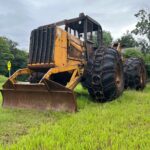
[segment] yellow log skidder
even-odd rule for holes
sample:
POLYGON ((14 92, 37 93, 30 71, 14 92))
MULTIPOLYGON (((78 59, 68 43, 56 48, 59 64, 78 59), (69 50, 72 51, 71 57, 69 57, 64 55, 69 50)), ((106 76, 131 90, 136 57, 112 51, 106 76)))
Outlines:
POLYGON ((3 86, 3 89, 1 90, 3 98, 3 106, 6 107, 35 108, 35 109, 50 110, 74 112, 77 110, 77 106, 73 90, 79 82, 88 89, 89 93, 95 101, 99 102, 103 102, 114 99, 119 96, 120 96, 123 91, 124 87, 123 66, 121 58, 119 52, 114 48, 107 48, 103 46, 102 35, 102 29, 100 24, 92 18, 81 13, 79 17, 54 23, 53 24, 45 25, 33 30, 31 33, 30 41, 29 58, 29 62, 27 68, 21 69, 15 72, 6 82, 3 86), (23 75, 29 75, 29 82, 21 82, 17 81, 17 77, 23 75))

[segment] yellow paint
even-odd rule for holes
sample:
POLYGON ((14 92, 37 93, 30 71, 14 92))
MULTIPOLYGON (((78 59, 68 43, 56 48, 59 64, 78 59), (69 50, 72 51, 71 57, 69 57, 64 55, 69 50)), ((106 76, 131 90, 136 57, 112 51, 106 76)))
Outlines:
MULTIPOLYGON (((56 30, 55 49, 54 47, 54 62, 55 66, 61 67, 64 66, 74 65, 81 64, 81 60, 76 60, 79 58, 69 59, 68 52, 67 52, 69 48, 70 44, 71 45, 78 51, 82 54, 85 50, 85 48, 83 46, 83 42, 75 37, 76 36, 71 35, 62 29, 57 27, 56 30)), ((83 62, 85 61, 83 60, 82 60, 83 62)))
POLYGON ((15 83, 15 80, 18 76, 27 74, 31 74, 32 72, 30 69, 26 68, 22 69, 17 70, 11 77, 10 76, 8 80, 12 81, 12 83, 15 83))
POLYGON ((79 68, 79 64, 80 65, 86 62, 84 61, 86 60, 74 57, 70 57, 68 54, 68 50, 70 45, 74 47, 72 48, 75 49, 78 53, 82 55, 82 54, 85 50, 83 42, 79 40, 79 39, 63 30, 63 29, 56 27, 56 32, 54 49, 53 62, 47 63, 42 63, 28 64, 28 68, 22 69, 19 70, 14 73, 9 79, 13 83, 17 82, 14 80, 18 77, 17 76, 25 74, 31 74, 32 72, 31 68, 30 70, 29 68, 33 66, 38 68, 39 67, 47 65, 50 68, 48 72, 45 74, 39 83, 40 83, 45 79, 49 80, 49 79, 52 74, 56 74, 62 72, 68 72, 72 73, 72 77, 71 77, 69 82, 67 83, 66 87, 73 90, 80 80, 81 76, 83 73, 84 68, 79 68), (52 66, 53 64, 53 68, 51 68, 52 66))
POLYGON ((52 74, 62 73, 60 72, 65 72, 69 71, 67 72, 72 72, 72 78, 71 76, 70 80, 66 86, 68 88, 72 90, 74 89, 77 84, 78 84, 81 77, 80 72, 80 70, 78 66, 66 66, 62 67, 59 67, 51 68, 43 77, 40 82, 41 83, 42 83, 44 79, 50 80, 49 79, 52 74))
POLYGON ((53 62, 47 63, 40 63, 28 64, 28 67, 41 67, 46 65, 50 67, 52 66, 61 67, 65 66, 81 64, 85 62, 85 61, 83 58, 82 60, 78 58, 73 57, 69 57, 68 54, 68 50, 70 45, 73 46, 82 56, 82 54, 85 50, 84 44, 81 40, 74 36, 68 33, 64 30, 58 27, 56 27, 56 32, 54 50, 53 58, 53 62))
POLYGON ((54 64, 57 66, 66 66, 67 64, 67 32, 66 32, 59 28, 57 28, 56 31, 55 48, 54 46, 54 64))

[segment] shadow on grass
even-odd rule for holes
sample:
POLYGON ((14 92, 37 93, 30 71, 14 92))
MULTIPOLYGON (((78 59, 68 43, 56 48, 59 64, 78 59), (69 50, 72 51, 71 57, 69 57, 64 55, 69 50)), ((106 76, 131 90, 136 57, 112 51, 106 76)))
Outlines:
POLYGON ((74 92, 75 94, 75 96, 77 100, 77 104, 78 110, 83 109, 87 106, 91 104, 92 103, 93 103, 92 99, 88 93, 86 92, 81 93, 83 92, 76 92, 78 91, 74 92))
POLYGON ((122 99, 123 93, 118 97, 114 99, 102 102, 96 101, 91 97, 87 91, 83 90, 83 92, 81 91, 76 91, 74 92, 77 100, 78 109, 81 110, 79 109, 84 109, 85 107, 90 105, 92 104, 94 106, 101 106, 111 103, 113 103, 113 101, 116 101, 116 103, 122 103, 122 99))

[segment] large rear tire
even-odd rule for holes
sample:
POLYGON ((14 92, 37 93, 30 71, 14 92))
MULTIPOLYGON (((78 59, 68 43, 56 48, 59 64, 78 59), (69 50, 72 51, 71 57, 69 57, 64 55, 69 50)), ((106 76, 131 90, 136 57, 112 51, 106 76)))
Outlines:
POLYGON ((132 89, 141 90, 143 90, 146 85, 146 72, 145 65, 142 59, 138 58, 130 58, 126 60, 124 64, 124 68, 125 84, 125 88, 129 88, 128 87, 132 89))
POLYGON ((120 55, 116 49, 110 48, 101 47, 97 49, 92 57, 92 58, 89 59, 87 66, 85 70, 83 83, 84 87, 87 87, 90 95, 94 98, 92 99, 98 102, 103 102, 112 100, 118 97, 123 92, 124 88, 123 68, 122 61, 120 55))

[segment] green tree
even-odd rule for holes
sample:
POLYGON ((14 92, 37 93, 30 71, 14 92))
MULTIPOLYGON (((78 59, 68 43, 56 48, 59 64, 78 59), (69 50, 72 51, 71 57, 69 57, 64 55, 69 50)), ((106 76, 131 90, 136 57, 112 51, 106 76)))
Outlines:
POLYGON ((103 42, 104 46, 110 46, 112 42, 113 39, 111 33, 108 31, 103 31, 103 42))
POLYGON ((8 71, 7 70, 7 63, 8 61, 12 61, 14 58, 13 54, 11 53, 9 49, 9 45, 6 40, 5 38, 1 37, 0 38, 0 74, 6 75, 8 71))
POLYGON ((19 69, 22 68, 27 67, 28 53, 24 51, 20 50, 16 48, 12 50, 11 53, 13 54, 14 58, 12 62, 13 66, 12 64, 12 72, 14 72, 19 69))
POLYGON ((7 66, 7 62, 10 61, 12 62, 12 73, 21 68, 23 68, 27 66, 27 63, 28 53, 17 48, 17 43, 5 37, 0 37, 0 74, 4 75, 8 75, 7 66))
POLYGON ((124 56, 126 58, 135 57, 140 58, 144 58, 144 57, 142 53, 139 49, 135 48, 128 48, 124 49, 123 57, 124 56))
POLYGON ((13 41, 12 40, 5 37, 3 37, 3 38, 9 46, 9 50, 11 50, 11 51, 17 47, 18 45, 18 43, 13 41))
POLYGON ((118 42, 122 44, 120 45, 124 45, 124 47, 128 48, 137 46, 137 42, 129 31, 127 31, 119 40, 118 38, 118 42))
POLYGON ((150 52, 150 13, 149 13, 144 10, 139 10, 139 11, 136 15, 135 13, 135 17, 139 20, 138 21, 136 25, 136 28, 131 32, 134 33, 135 35, 139 35, 143 37, 145 37, 139 40, 139 44, 142 48, 142 51, 145 53, 150 52))

